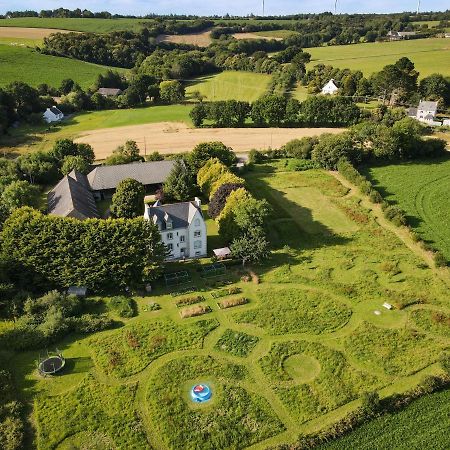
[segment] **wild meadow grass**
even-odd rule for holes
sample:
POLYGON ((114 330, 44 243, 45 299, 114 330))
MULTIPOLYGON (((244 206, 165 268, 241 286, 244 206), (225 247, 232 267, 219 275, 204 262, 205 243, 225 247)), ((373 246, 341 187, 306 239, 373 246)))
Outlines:
POLYGON ((224 352, 229 353, 235 356, 246 357, 254 348, 257 344, 260 338, 241 332, 227 329, 217 342, 215 348, 219 350, 224 352))
POLYGON ((447 338, 450 338, 450 313, 434 310, 418 309, 411 312, 410 316, 413 321, 420 329, 433 334, 447 338))

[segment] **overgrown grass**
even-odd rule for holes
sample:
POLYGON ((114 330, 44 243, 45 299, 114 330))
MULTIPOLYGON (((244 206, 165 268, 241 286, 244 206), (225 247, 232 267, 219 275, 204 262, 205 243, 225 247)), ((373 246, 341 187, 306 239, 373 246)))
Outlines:
MULTIPOLYGON (((72 59, 54 56, 44 55, 31 48, 20 46, 4 45, 0 43, 0 88, 15 81, 22 81, 32 86, 36 86, 43 83, 56 87, 60 86, 62 80, 69 78, 73 79, 85 89, 91 87, 95 81, 98 74, 107 72, 108 67, 98 65, 72 59)), ((117 71, 124 72, 122 68, 117 71)))
POLYGON ((152 418, 152 425, 168 448, 203 449, 218 448, 244 448, 276 434, 283 430, 283 425, 274 414, 266 400, 242 388, 238 383, 246 377, 246 371, 243 367, 219 361, 210 357, 191 357, 172 361, 163 366, 148 383, 147 400, 148 408, 152 418), (206 403, 197 409, 189 398, 189 391, 192 386, 201 382, 209 382, 213 396, 210 404, 206 403))
MULTIPOLYGON (((302 341, 273 344, 268 355, 261 359, 260 363, 263 370, 269 379, 274 389, 284 403, 301 423, 321 415, 355 398, 363 392, 380 386, 380 377, 358 370, 350 365, 342 353, 317 343, 302 341), (311 358, 316 361, 318 369, 312 364, 308 364, 312 370, 310 374, 304 373, 302 378, 297 378, 292 368, 286 367, 290 359, 297 355, 311 358)), ((300 359, 298 363, 303 363, 300 359)))
POLYGON ((442 337, 450 338, 450 314, 441 311, 433 310, 422 309, 418 309, 411 312, 411 318, 420 329, 442 337))
POLYGON ((416 400, 404 410, 393 414, 386 414, 369 422, 342 438, 330 442, 319 447, 320 450, 346 450, 350 449, 367 450, 390 450, 394 448, 398 450, 423 449, 445 450, 450 447, 450 436, 448 432, 448 424, 450 413, 450 390, 445 390, 416 400))
POLYGON ((229 353, 235 356, 246 357, 254 348, 258 344, 259 338, 245 333, 229 329, 227 329, 217 342, 215 346, 216 349, 229 353))
MULTIPOLYGON (((58 396, 41 396, 35 399, 34 409, 37 425, 37 445, 40 450, 56 448, 63 440, 79 433, 85 433, 99 437, 107 444, 104 448, 109 444, 114 448, 148 448, 146 436, 139 417, 135 411, 134 404, 136 389, 136 384, 113 386, 101 384, 91 376, 87 376, 76 388, 58 396)), ((82 438, 87 440, 88 436, 82 438)))
POLYGON ((258 294, 261 304, 258 308, 234 315, 238 323, 251 323, 261 327, 271 334, 276 335, 288 333, 304 333, 319 334, 332 332, 344 326, 351 317, 351 309, 344 304, 323 293, 309 290, 290 288, 276 288, 272 286, 265 289, 259 289, 258 294))
POLYGON ((167 320, 155 320, 154 322, 150 321, 136 323, 105 336, 93 338, 90 342, 93 360, 105 373, 121 377, 126 377, 137 373, 145 368, 151 362, 163 354, 182 349, 201 348, 203 344, 203 338, 219 324, 216 320, 201 320, 185 326, 177 326, 174 322, 167 320))
POLYGON ((404 376, 414 373, 436 361, 443 350, 445 346, 421 333, 410 329, 401 329, 399 330, 378 328, 368 323, 364 323, 345 340, 345 349, 350 355, 369 367, 374 367, 378 369, 382 369, 386 374, 398 376, 404 376))

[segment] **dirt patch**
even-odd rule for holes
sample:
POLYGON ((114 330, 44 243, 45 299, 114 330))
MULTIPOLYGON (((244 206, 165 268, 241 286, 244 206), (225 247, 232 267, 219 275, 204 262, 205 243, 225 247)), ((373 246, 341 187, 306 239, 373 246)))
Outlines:
POLYGON ((210 30, 207 30, 202 32, 182 35, 166 35, 164 34, 160 35, 156 38, 157 42, 170 42, 180 44, 184 44, 195 45, 201 47, 206 47, 210 45, 211 41, 210 30))
POLYGON ((253 33, 236 33, 232 35, 233 37, 239 40, 250 39, 258 39, 275 40, 280 41, 284 39, 279 37, 274 37, 258 35, 253 33))
POLYGON ((0 38, 15 38, 38 39, 42 39, 49 36, 51 34, 60 32, 61 33, 67 33, 71 31, 57 29, 37 28, 8 27, 0 27, 0 38))
POLYGON ((103 159, 110 155, 115 148, 128 140, 133 140, 137 142, 142 154, 157 151, 164 154, 180 153, 192 150, 198 143, 212 141, 220 141, 231 147, 237 152, 248 151, 254 148, 259 149, 278 148, 293 139, 329 133, 337 134, 345 130, 337 128, 230 128, 198 129, 190 128, 184 123, 162 122, 151 124, 137 125, 88 131, 79 136, 76 141, 90 144, 94 148, 96 159, 103 159))

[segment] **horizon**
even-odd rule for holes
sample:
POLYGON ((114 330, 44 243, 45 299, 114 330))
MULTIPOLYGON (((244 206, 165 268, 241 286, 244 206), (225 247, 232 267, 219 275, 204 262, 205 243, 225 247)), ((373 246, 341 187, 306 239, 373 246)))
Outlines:
MULTIPOLYGON (((90 1, 80 0, 76 7, 94 12, 108 11, 113 14, 144 16, 149 14, 170 15, 224 16, 228 14, 234 16, 262 15, 262 0, 234 0, 228 1, 225 9, 220 7, 220 2, 210 2, 206 5, 202 0, 156 0, 149 9, 148 2, 141 0, 108 0, 102 1, 94 0, 90 1)), ((375 6, 371 5, 367 7, 357 0, 342 0, 337 2, 336 14, 380 14, 415 13, 417 8, 417 1, 403 0, 396 2, 395 11, 391 10, 392 2, 385 0, 377 1, 375 6)), ((265 16, 279 16, 297 14, 315 14, 334 11, 334 0, 316 2, 309 0, 300 3, 293 0, 280 0, 276 2, 265 1, 265 16)), ((35 0, 10 2, 0 0, 0 14, 4 14, 8 11, 21 11, 30 10, 34 11, 51 10, 62 8, 73 10, 75 7, 72 1, 35 0)), ((442 7, 442 2, 436 0, 426 1, 422 0, 420 8, 422 13, 445 11, 442 7)))

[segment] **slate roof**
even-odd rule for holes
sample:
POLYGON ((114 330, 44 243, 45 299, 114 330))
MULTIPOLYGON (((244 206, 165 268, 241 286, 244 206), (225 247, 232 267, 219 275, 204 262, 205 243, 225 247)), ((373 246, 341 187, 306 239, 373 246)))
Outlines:
POLYGON ((201 211, 194 202, 183 202, 179 203, 157 206, 148 206, 148 216, 154 223, 158 223, 161 230, 167 230, 167 221, 172 221, 172 229, 183 229, 188 227, 197 211, 201 211))
POLYGON ((65 217, 72 217, 80 219, 95 218, 100 218, 93 195, 87 186, 81 181, 76 181, 83 179, 84 175, 74 171, 63 178, 47 196, 48 206, 48 213, 54 215, 65 217))
POLYGON ((122 93, 122 91, 121 89, 113 88, 99 88, 97 92, 102 95, 107 96, 117 96, 122 93))
POLYGON ((410 117, 415 117, 417 116, 418 108, 414 107, 411 107, 407 109, 407 115, 410 117))
POLYGON ((428 111, 437 112, 438 102, 430 101, 420 101, 418 108, 420 110, 428 111))
POLYGON ((57 107, 53 106, 48 109, 55 115, 58 115, 63 114, 57 107))
POLYGON ((158 161, 154 162, 139 162, 128 164, 108 166, 99 166, 89 173, 87 177, 90 187, 93 191, 97 191, 115 189, 122 180, 129 178, 134 179, 140 182, 144 185, 160 184, 165 182, 174 165, 174 161, 158 161))

